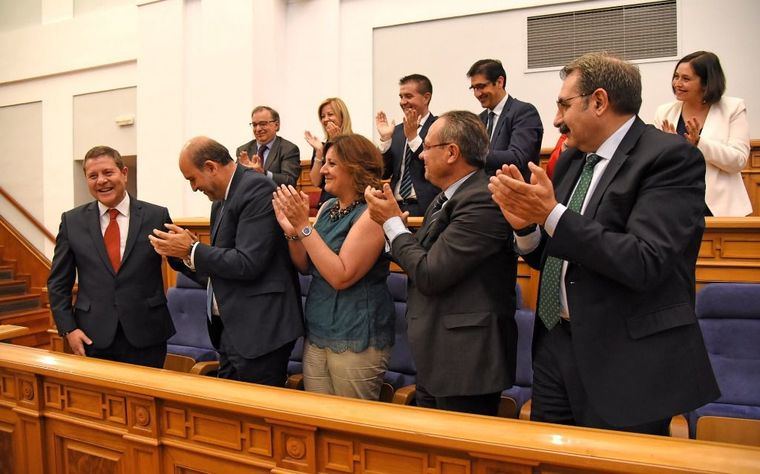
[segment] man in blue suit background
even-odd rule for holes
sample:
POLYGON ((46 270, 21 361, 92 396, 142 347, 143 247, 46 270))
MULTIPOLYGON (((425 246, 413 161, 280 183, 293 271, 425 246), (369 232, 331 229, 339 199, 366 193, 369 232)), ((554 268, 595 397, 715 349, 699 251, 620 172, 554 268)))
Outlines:
POLYGON ((471 81, 470 87, 475 97, 486 110, 480 113, 480 118, 486 127, 490 142, 489 150, 486 162, 486 172, 492 176, 501 166, 515 164, 529 182, 530 173, 528 166, 529 161, 538 164, 543 134, 543 127, 539 114, 533 105, 510 96, 506 91, 506 73, 500 61, 492 59, 482 59, 473 64, 467 74, 471 81))

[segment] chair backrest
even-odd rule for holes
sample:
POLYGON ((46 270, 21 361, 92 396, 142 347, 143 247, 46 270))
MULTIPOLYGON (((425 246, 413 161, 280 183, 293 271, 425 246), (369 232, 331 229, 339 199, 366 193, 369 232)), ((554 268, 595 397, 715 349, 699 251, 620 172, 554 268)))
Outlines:
MULTIPOLYGON (((296 342, 292 351, 289 357, 289 361, 287 367, 287 372, 289 376, 291 376, 302 373, 303 369, 302 358, 303 360, 303 351, 304 337, 299 337, 296 342)), ((299 274, 299 281, 301 298, 304 309, 312 278, 312 276, 299 274)), ((297 383, 300 387, 301 382, 297 383)))
POLYGON ((177 285, 169 289, 167 293, 167 305, 177 332, 168 340, 167 344, 213 350, 207 327, 206 302, 206 289, 199 285, 194 281, 180 273, 177 277, 177 285))
POLYGON ((534 327, 535 317, 534 313, 530 310, 518 309, 515 314, 518 332, 516 362, 515 385, 526 387, 531 387, 533 375, 532 364, 532 340, 534 327))
POLYGON ((411 352, 407 332, 406 310, 407 290, 407 275, 399 273, 392 273, 388 276, 387 283, 394 301, 395 313, 395 342, 391 352, 388 369, 385 380, 396 388, 414 383, 416 369, 411 352))
POLYGON ((706 285, 696 296, 696 311, 712 366, 721 391, 721 397, 715 402, 706 405, 689 414, 690 428, 693 436, 697 417, 708 415, 760 419, 760 337, 760 284, 718 283, 706 285))

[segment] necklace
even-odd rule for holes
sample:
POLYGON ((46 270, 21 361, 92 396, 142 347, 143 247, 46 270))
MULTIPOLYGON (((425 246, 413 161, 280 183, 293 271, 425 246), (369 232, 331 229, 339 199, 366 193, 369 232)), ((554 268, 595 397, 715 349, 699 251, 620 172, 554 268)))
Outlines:
POLYGON ((336 222, 341 218, 347 215, 357 207, 362 201, 357 199, 343 209, 340 209, 340 204, 337 198, 335 204, 330 208, 328 216, 331 222, 336 222))

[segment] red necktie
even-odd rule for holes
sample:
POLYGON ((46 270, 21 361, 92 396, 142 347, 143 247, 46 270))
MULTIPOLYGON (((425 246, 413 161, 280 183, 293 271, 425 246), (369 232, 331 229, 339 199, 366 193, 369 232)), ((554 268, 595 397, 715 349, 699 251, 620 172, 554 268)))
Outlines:
POLYGON ((108 255, 115 272, 118 272, 121 260, 120 251, 120 230, 116 218, 120 212, 116 209, 109 209, 110 222, 109 223, 104 234, 104 241, 108 255))

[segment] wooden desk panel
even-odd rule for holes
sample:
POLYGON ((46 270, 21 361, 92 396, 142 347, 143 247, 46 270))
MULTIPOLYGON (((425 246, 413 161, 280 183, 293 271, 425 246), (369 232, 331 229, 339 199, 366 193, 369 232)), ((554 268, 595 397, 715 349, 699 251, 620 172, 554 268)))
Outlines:
POLYGON ((598 430, 471 415, 314 394, 146 368, 5 344, 0 346, 0 471, 16 473, 110 472, 135 473, 251 473, 401 473, 408 474, 491 473, 658 472, 758 472, 760 453, 758 448, 598 430))
MULTIPOLYGON (((760 217, 732 218, 724 218, 708 217, 697 264, 696 278, 698 287, 711 282, 743 282, 760 283, 760 217)), ((528 308, 535 309, 538 287, 539 273, 520 260, 518 264, 518 281, 521 287, 525 304, 528 308)), ((189 228, 200 235, 203 242, 209 243, 208 220, 198 219, 178 219, 176 224, 189 228)), ((165 264, 166 281, 173 287, 177 275, 165 264)), ((409 224, 414 230, 421 225, 422 218, 411 218, 409 224)), ((399 267, 393 265, 392 271, 402 271, 399 267)))

